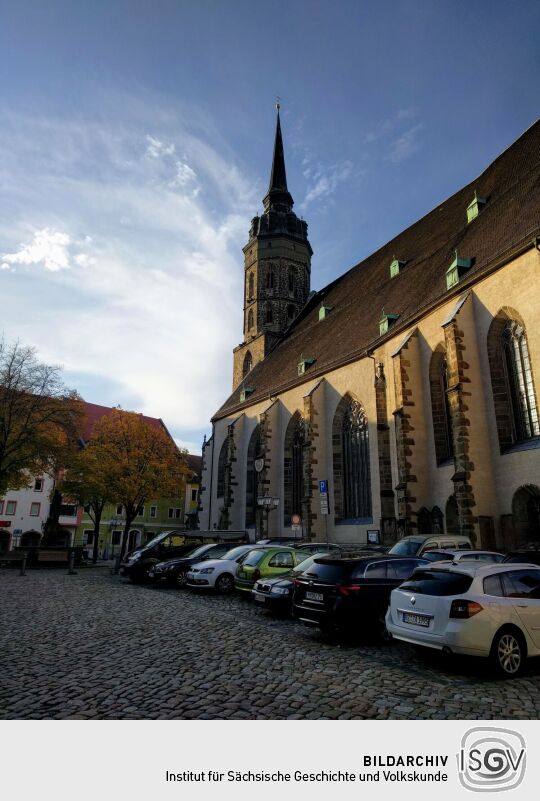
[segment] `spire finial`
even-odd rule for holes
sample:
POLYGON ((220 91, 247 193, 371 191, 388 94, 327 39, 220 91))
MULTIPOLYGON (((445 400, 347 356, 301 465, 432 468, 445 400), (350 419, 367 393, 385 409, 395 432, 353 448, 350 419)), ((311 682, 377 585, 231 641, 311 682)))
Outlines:
POLYGON ((278 113, 278 115, 281 107, 281 97, 276 95, 276 101, 275 106, 278 113))

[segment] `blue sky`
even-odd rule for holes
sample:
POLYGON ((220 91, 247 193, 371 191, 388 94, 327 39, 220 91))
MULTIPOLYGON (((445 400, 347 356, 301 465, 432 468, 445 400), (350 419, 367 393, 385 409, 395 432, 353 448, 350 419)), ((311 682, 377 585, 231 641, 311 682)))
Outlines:
POLYGON ((270 169, 276 95, 282 96, 282 121, 289 184, 297 212, 306 218, 313 250, 312 288, 321 288, 478 174, 537 118, 540 105, 540 4, 497 2, 312 2, 292 0, 267 3, 182 0, 83 2, 4 0, 0 5, 0 292, 4 335, 36 346, 42 359, 64 365, 66 381, 90 401, 133 409, 162 417, 179 442, 197 450, 212 414, 230 391, 233 349, 242 336, 242 251, 251 218, 260 208, 270 169))

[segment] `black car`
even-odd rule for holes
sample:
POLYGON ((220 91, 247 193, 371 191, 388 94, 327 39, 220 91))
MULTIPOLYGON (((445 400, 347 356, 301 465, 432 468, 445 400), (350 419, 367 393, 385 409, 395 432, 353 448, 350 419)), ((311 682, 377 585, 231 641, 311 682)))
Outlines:
POLYGON ((252 599, 257 603, 278 614, 292 615, 292 603, 294 588, 294 579, 302 573, 311 568, 318 554, 306 554, 306 558, 295 567, 286 573, 271 577, 258 579, 255 583, 251 592, 252 599))
POLYGON ((192 566, 196 563, 210 559, 218 559, 239 543, 228 543, 210 544, 199 546, 183 557, 161 562, 153 566, 149 573, 149 579, 158 582, 164 582, 170 585, 174 585, 183 587, 187 581, 187 574, 192 566))
POLYGON ((509 552, 504 559, 504 563, 512 563, 531 564, 540 565, 540 550, 531 549, 529 550, 524 550, 509 552))
POLYGON ((159 534, 143 546, 139 547, 128 553, 120 568, 120 575, 126 577, 135 582, 148 581, 148 573, 155 565, 166 559, 186 556, 198 546, 194 542, 186 543, 183 533, 167 531, 159 534))
POLYGON ((415 567, 428 564, 427 560, 419 557, 403 557, 384 554, 378 554, 348 559, 338 559, 331 557, 320 557, 315 559, 313 565, 294 579, 293 609, 295 617, 309 625, 316 625, 327 631, 384 631, 384 617, 389 604, 390 592, 413 574, 415 567))
POLYGON ((336 557, 341 552, 341 547, 334 543, 324 543, 312 542, 301 544, 296 544, 292 542, 293 547, 298 551, 307 555, 312 554, 326 552, 333 552, 336 557))

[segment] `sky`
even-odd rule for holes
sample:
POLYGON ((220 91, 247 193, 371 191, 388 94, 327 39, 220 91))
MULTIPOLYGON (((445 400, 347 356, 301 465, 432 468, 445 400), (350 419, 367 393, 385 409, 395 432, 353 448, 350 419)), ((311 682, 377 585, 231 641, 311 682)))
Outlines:
POLYGON ((230 0, 92 0, 0 0, 0 333, 36 348, 41 361, 62 365, 64 380, 89 402, 136 410, 162 419, 180 444, 197 454, 211 417, 232 390, 232 349, 242 340, 243 254, 251 218, 260 211, 269 178, 275 122, 275 97, 280 96, 287 174, 296 212, 307 220, 313 250, 312 289, 320 289, 470 181, 537 119, 540 107, 539 2, 398 0, 321 2, 317 0, 274 0, 269 4, 230 0))

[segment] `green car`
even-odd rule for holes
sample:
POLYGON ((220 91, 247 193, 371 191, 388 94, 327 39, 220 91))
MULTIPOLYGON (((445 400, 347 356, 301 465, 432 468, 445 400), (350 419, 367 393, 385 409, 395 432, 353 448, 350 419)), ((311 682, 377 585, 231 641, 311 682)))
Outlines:
POLYGON ((256 581, 262 578, 267 578, 279 575, 287 572, 305 558, 305 554, 299 553, 293 548, 277 546, 275 547, 262 547, 252 549, 237 567, 235 581, 235 588, 240 591, 250 593, 256 581))

